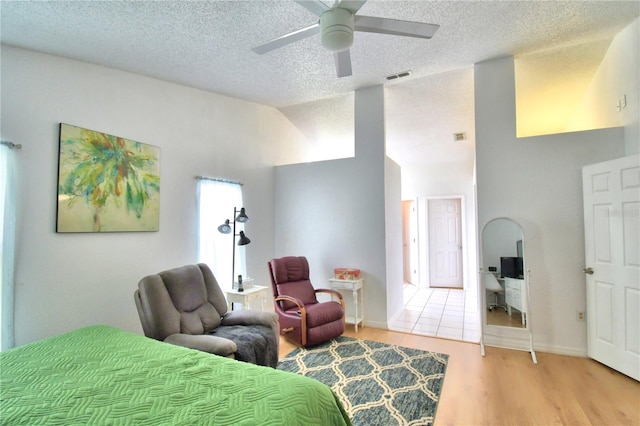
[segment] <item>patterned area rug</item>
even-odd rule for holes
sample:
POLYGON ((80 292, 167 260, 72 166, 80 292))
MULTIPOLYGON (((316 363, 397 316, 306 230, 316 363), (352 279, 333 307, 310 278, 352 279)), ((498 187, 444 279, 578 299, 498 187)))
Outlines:
POLYGON ((314 378, 331 387, 343 404, 354 425, 370 426, 375 425, 429 425, 433 423, 448 361, 448 355, 341 336, 334 340, 309 349, 299 348, 290 353, 279 362, 277 369, 305 375, 314 378))

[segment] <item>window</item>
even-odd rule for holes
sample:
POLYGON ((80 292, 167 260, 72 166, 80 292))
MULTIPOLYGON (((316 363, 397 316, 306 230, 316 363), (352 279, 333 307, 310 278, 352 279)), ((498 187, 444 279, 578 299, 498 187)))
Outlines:
MULTIPOLYGON (((198 262, 205 263, 210 267, 223 291, 231 289, 233 284, 232 273, 232 266, 233 250, 235 250, 235 275, 241 274, 246 277, 245 250, 243 246, 237 246, 237 237, 227 234, 220 233, 217 228, 228 219, 233 223, 234 208, 239 209, 243 206, 241 184, 227 181, 214 179, 200 178, 198 186, 198 262)), ((244 229, 243 223, 236 223, 236 234, 244 229)))
POLYGON ((3 241, 0 245, 0 293, 1 297, 0 310, 0 350, 5 350, 14 347, 13 318, 13 298, 15 227, 15 185, 13 173, 15 148, 19 148, 19 146, 3 141, 0 145, 0 241, 3 241))

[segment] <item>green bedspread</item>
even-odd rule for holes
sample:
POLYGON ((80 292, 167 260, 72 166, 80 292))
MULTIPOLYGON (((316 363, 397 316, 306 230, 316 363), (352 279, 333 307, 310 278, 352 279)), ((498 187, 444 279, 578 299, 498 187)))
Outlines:
POLYGON ((349 419, 330 388, 312 379, 163 343, 135 334, 105 326, 92 326, 0 353, 0 424, 8 425, 233 425, 349 425, 349 419))

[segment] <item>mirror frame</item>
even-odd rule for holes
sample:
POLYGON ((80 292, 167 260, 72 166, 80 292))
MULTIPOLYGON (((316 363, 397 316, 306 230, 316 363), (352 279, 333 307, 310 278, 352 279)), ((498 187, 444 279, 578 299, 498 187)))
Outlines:
POLYGON ((482 312, 481 319, 481 335, 480 339, 481 355, 485 357, 485 345, 530 351, 534 365, 537 361, 533 345, 533 333, 531 319, 530 278, 531 270, 527 268, 526 257, 526 240, 524 231, 521 225, 513 219, 506 217, 496 217, 486 222, 482 228, 480 235, 479 254, 479 261, 480 265, 478 273, 478 281, 480 289, 480 307, 482 312), (527 294, 526 326, 522 328, 487 324, 487 299, 485 285, 481 275, 484 273, 484 255, 483 257, 485 233, 487 226, 499 220, 508 221, 519 228, 521 235, 525 290, 527 294))

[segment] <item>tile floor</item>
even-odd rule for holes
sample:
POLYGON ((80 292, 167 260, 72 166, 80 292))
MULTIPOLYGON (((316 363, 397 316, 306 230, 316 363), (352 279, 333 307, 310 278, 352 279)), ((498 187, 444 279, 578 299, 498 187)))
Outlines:
POLYGON ((404 296, 405 306, 403 311, 389 328, 395 331, 408 332, 414 334, 472 342, 480 342, 480 332, 477 301, 477 296, 467 293, 462 290, 431 288, 419 288, 412 285, 405 285, 404 296))

